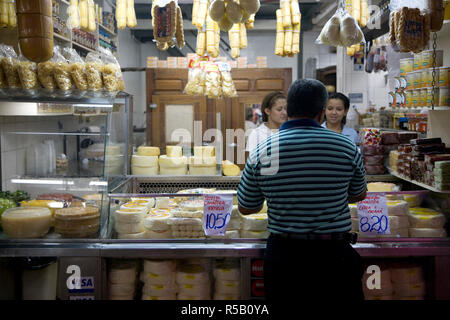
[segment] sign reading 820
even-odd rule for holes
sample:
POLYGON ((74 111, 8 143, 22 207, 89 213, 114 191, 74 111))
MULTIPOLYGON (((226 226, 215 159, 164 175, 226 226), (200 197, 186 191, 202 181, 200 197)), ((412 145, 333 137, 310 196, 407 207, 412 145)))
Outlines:
POLYGON ((375 231, 382 234, 386 232, 388 228, 389 222, 388 217, 384 216, 371 216, 369 220, 369 217, 364 216, 360 218, 360 225, 359 227, 361 232, 371 232, 375 231))
POLYGON ((206 216, 205 228, 210 229, 215 229, 213 230, 224 228, 231 216, 230 212, 226 214, 220 213, 208 213, 206 216))

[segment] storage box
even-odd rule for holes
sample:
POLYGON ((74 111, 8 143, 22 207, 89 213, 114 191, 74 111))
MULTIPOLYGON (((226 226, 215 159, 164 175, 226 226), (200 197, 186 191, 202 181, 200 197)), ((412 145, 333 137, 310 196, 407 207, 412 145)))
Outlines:
POLYGON ((167 68, 167 61, 163 60, 158 60, 157 65, 158 68, 167 68))
POLYGON ((157 68, 158 66, 158 57, 152 56, 148 57, 147 58, 147 68, 157 68))

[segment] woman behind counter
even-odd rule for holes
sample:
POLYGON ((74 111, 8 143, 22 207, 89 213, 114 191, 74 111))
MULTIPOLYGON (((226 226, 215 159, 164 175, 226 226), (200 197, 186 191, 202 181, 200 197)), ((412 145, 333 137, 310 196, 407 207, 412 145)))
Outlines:
POLYGON ((277 91, 269 93, 265 96, 262 102, 261 108, 262 116, 263 123, 255 129, 253 129, 248 138, 246 151, 250 152, 255 149, 257 145, 265 140, 273 133, 277 132, 280 127, 287 119, 287 114, 286 107, 287 103, 285 95, 281 92, 277 91))
POLYGON ((359 141, 357 132, 353 129, 345 126, 346 121, 346 117, 350 107, 350 101, 344 94, 340 93, 333 93, 329 95, 329 97, 325 114, 326 121, 321 126, 335 132, 340 133, 352 140, 355 144, 359 141))

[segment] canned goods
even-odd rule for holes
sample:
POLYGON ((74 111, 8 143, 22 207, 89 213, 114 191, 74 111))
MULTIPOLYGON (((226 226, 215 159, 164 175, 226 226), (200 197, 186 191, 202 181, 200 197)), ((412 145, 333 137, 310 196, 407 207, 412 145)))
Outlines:
POLYGON ((413 81, 412 87, 416 89, 419 88, 420 88, 421 78, 421 71, 416 71, 412 72, 412 83, 413 81))
POLYGON ((423 88, 427 87, 428 85, 428 69, 423 69, 421 72, 421 80, 420 87, 423 88))
MULTIPOLYGON (((433 66, 433 50, 426 50, 421 53, 422 55, 422 68, 432 68, 433 66)), ((436 50, 436 63, 435 67, 442 67, 443 65, 443 50, 436 50)))
POLYGON ((419 70, 423 68, 423 60, 422 53, 416 53, 418 54, 414 54, 414 56, 413 61, 414 61, 413 65, 413 69, 414 71, 419 70))
POLYGON ((439 87, 449 87, 450 85, 449 81, 450 75, 450 67, 443 67, 439 68, 439 87))
POLYGON ((417 107, 419 106, 420 92, 420 91, 416 89, 417 90, 412 90, 412 107, 417 107))
POLYGON ((405 59, 400 59, 400 75, 403 76, 407 74, 409 72, 413 71, 414 59, 415 58, 407 58, 405 59))
POLYGON ((421 89, 420 88, 419 105, 421 107, 425 107, 427 102, 427 89, 425 88, 421 89))
POLYGON ((439 106, 446 106, 446 107, 450 106, 450 88, 446 87, 440 87, 439 90, 439 106))

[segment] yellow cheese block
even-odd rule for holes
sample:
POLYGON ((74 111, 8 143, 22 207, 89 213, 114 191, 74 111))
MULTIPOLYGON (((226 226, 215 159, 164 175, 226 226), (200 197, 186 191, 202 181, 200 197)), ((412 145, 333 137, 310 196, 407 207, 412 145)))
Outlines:
POLYGON ((395 190, 399 187, 392 183, 374 182, 373 183, 369 183, 367 184, 367 188, 369 192, 388 192, 397 191, 395 190))
POLYGON ((222 169, 223 175, 228 176, 238 176, 240 173, 240 167, 228 161, 223 161, 222 164, 222 169))
POLYGON ((182 147, 180 146, 166 146, 166 153, 167 157, 171 157, 176 158, 182 157, 182 147))
POLYGON ((197 158, 206 157, 215 157, 215 147, 211 146, 197 146, 195 147, 194 148, 194 157, 199 157, 197 158))
POLYGON ((194 156, 189 158, 189 165, 191 166, 202 167, 206 166, 207 167, 213 166, 215 169, 216 165, 216 157, 212 156, 213 157, 198 157, 194 156))
POLYGON ((143 146, 139 146, 137 150, 137 155, 142 156, 159 156, 160 154, 160 149, 159 147, 143 146))
POLYGON ((132 166, 147 167, 153 167, 158 166, 158 156, 145 156, 133 155, 131 160, 131 164, 132 166))
POLYGON ((159 164, 161 168, 180 168, 186 167, 188 161, 187 157, 182 156, 178 157, 171 157, 167 155, 161 155, 159 158, 159 164))
POLYGON ((2 225, 4 232, 8 238, 36 238, 44 236, 50 230, 51 218, 52 214, 48 208, 17 207, 15 208, 11 208, 4 211, 1 217, 2 225))

